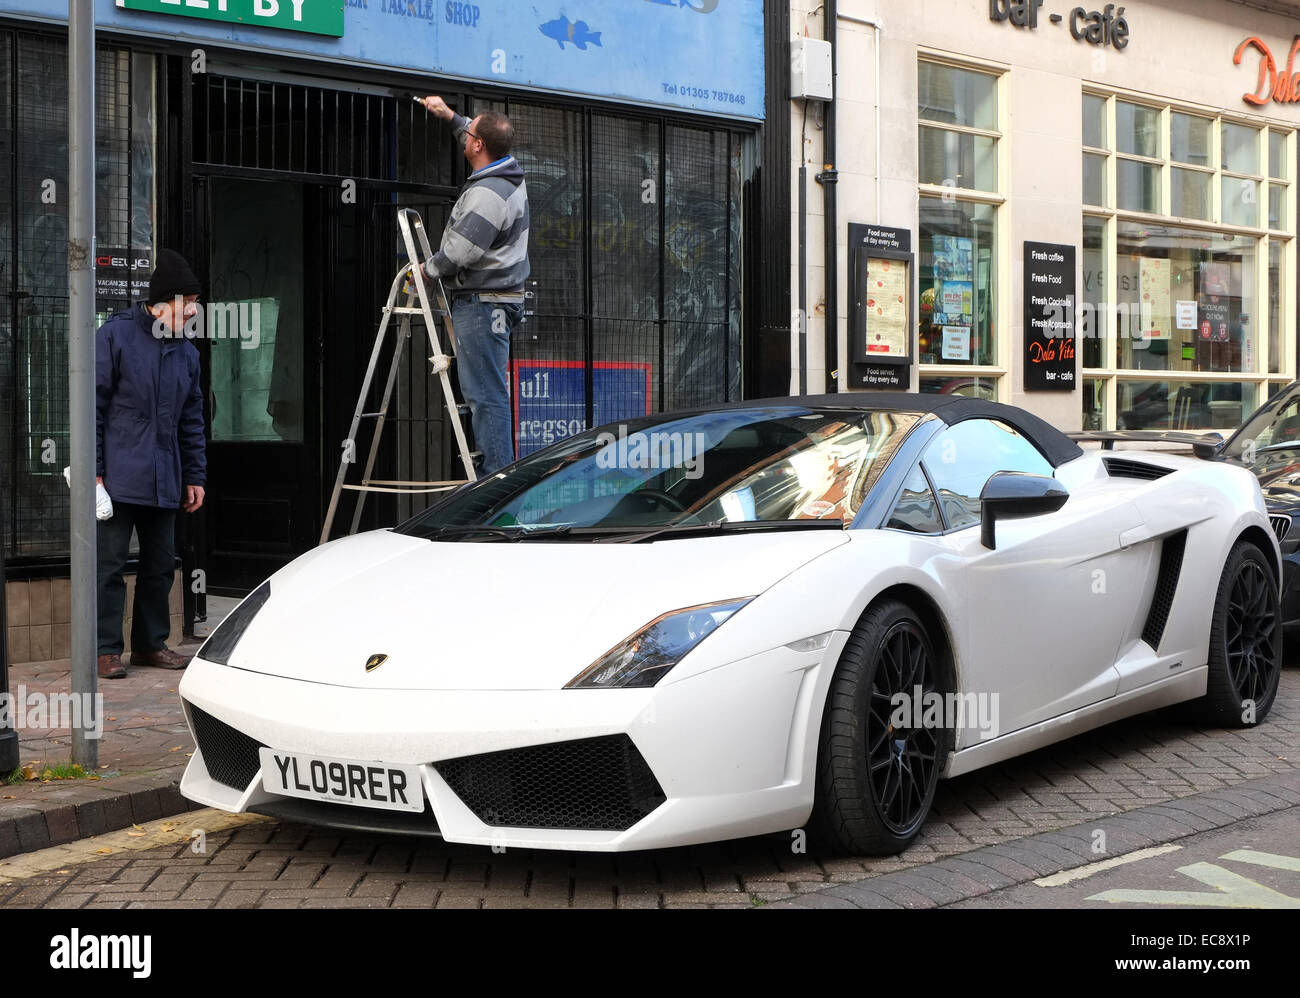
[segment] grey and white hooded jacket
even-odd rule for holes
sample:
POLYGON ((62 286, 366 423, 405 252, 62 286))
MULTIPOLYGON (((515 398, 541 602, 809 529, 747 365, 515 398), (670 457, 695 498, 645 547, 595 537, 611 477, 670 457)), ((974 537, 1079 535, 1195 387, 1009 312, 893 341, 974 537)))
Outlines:
MULTIPOLYGON (((507 156, 471 174, 454 206, 438 250, 425 266, 426 273, 443 278, 449 292, 460 290, 482 292, 521 293, 530 271, 528 258, 529 208, 523 170, 513 156, 507 156)), ((461 133, 470 125, 470 119, 457 114, 451 122, 456 133, 461 133)))

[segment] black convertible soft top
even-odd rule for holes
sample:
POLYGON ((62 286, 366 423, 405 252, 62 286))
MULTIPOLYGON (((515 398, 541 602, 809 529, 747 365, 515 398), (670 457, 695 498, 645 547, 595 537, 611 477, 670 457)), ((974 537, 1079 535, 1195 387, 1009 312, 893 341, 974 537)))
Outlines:
POLYGON ((948 425, 976 418, 1000 420, 1016 430, 1033 443, 1054 468, 1084 454, 1082 448, 1064 433, 1039 417, 1020 408, 1000 403, 950 394, 887 392, 850 392, 826 395, 781 397, 747 400, 725 405, 718 408, 738 408, 780 405, 796 405, 816 409, 840 409, 862 411, 894 411, 932 414, 948 425))

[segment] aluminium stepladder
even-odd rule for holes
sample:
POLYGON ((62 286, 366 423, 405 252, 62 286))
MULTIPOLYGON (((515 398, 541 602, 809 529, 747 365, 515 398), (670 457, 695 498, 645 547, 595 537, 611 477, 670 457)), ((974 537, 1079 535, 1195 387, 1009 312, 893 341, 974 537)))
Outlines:
POLYGON ((420 262, 433 256, 419 213, 406 207, 396 214, 408 261, 395 275, 382 316, 342 454, 319 542, 327 542, 343 490, 358 492, 349 533, 356 534, 368 492, 407 494, 448 491, 476 478, 473 461, 448 373, 453 357, 443 351, 437 330, 441 319, 454 354, 456 340, 448 301, 441 279, 427 277, 420 262), (463 480, 423 482, 380 480, 371 479, 404 347, 411 334, 411 321, 413 316, 422 316, 431 349, 432 372, 440 379, 443 398, 467 478, 463 480), (378 410, 367 412, 365 408, 391 319, 396 315, 399 319, 392 360, 378 410), (348 467, 356 462, 358 434, 363 420, 373 421, 372 436, 360 484, 347 484, 348 467), (397 305, 398 295, 405 290, 405 305, 397 305), (416 239, 424 256, 417 257, 416 239))

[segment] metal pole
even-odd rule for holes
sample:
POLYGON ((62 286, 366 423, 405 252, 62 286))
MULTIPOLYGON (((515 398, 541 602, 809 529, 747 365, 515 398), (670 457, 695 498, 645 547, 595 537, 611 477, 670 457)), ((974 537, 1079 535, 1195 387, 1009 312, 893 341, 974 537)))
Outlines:
POLYGON ((12 719, 14 715, 9 692, 6 607, 5 602, 5 532, 4 506, 7 502, 9 484, 4 466, 0 466, 0 698, 5 698, 4 704, 7 709, 0 710, 0 780, 8 775, 19 766, 19 745, 17 733, 14 729, 12 719))
MULTIPOLYGON (((68 225, 69 313, 69 425, 71 481, 70 528, 71 552, 71 676, 73 693, 84 703, 93 702, 97 691, 96 522, 96 462, 94 247, 94 193, 95 29, 93 0, 69 0, 69 202, 68 225)), ((72 728, 71 760, 90 772, 98 766, 98 741, 87 737, 86 725, 72 728)))

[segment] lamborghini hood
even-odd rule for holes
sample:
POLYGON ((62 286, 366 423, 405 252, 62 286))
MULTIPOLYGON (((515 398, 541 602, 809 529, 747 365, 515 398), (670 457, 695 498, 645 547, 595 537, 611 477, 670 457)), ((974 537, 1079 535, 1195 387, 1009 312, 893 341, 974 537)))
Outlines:
POLYGON ((814 530, 676 539, 651 543, 483 542, 435 542, 382 529, 327 544, 304 555, 272 577, 269 599, 246 629, 229 660, 229 666, 292 679, 368 689, 558 689, 618 643, 661 614, 689 606, 758 595, 792 571, 848 540, 843 531, 814 530), (366 669, 373 656, 387 656, 379 666, 366 669))

